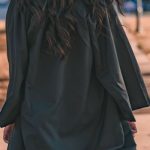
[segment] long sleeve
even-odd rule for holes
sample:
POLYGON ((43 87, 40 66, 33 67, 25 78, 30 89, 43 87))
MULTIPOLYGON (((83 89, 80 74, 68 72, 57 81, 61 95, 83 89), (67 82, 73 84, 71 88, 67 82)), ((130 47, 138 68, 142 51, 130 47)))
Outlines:
POLYGON ((109 13, 110 13, 110 24, 112 32, 114 37, 114 41, 116 48, 117 53, 120 66, 123 77, 126 87, 129 97, 130 102, 131 104, 132 110, 135 110, 141 108, 150 106, 150 100, 142 75, 136 59, 131 46, 123 29, 122 25, 119 20, 117 15, 114 9, 112 8, 109 13))
POLYGON ((89 18, 90 31, 93 48, 95 64, 96 75, 99 81, 104 87, 107 91, 112 97, 117 105, 122 115, 122 118, 127 119, 125 120, 136 121, 131 111, 143 107, 149 106, 150 102, 144 83, 141 74, 136 60, 131 47, 120 23, 117 15, 112 4, 109 3, 109 0, 105 0, 104 3, 106 7, 105 12, 106 10, 106 15, 103 21, 103 27, 99 36, 97 36, 96 23, 89 18))
POLYGON ((0 115, 0 127, 3 127, 9 124, 14 122, 20 111, 20 107, 23 100, 24 94, 24 83, 27 71, 28 57, 27 39, 26 36, 26 19, 25 12, 22 10, 18 9, 18 6, 15 0, 11 0, 7 13, 6 18, 6 28, 7 48, 7 57, 9 65, 9 81, 6 98, 5 102, 1 110, 0 115))

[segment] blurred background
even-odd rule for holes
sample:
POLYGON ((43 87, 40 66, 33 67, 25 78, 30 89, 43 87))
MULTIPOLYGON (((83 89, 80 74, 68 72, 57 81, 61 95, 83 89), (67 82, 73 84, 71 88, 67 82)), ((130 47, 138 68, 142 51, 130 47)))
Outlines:
MULTIPOLYGON (((124 0, 124 3, 122 8, 125 13, 124 16, 120 15, 119 14, 120 20, 121 20, 132 47, 135 55, 138 62, 148 91, 150 96, 150 0, 124 0)), ((9 78, 8 66, 6 50, 7 50, 6 44, 5 27, 5 21, 7 9, 9 4, 9 0, 0 0, 0 107, 2 107, 5 101, 6 94, 9 78)), ((137 122, 138 132, 135 136, 135 140, 136 140, 138 146, 138 150, 150 150, 150 108, 143 108, 145 109, 140 109, 134 112, 137 122)), ((6 147, 8 145, 3 142, 2 137, 3 129, 0 129, 0 150, 6 150, 6 147)))

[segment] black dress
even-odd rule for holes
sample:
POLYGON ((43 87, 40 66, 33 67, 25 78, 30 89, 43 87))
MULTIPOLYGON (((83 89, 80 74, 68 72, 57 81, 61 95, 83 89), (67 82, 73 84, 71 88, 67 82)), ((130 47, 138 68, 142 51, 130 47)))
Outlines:
MULTIPOLYGON (((104 31, 105 35, 102 35, 97 38, 96 33, 96 24, 88 14, 82 1, 76 1, 75 11, 77 18, 77 28, 78 32, 72 37, 72 48, 70 53, 63 61, 54 55, 47 55, 43 50, 45 47, 44 43, 46 26, 44 21, 37 25, 35 16, 31 17, 28 10, 19 11, 16 0, 11 0, 8 10, 6 19, 7 51, 9 64, 10 78, 7 94, 6 101, 0 113, 0 128, 12 123, 16 123, 8 145, 8 150, 98 150, 136 150, 136 145, 129 126, 126 120, 135 121, 132 111, 133 110, 149 106, 150 102, 138 65, 130 45, 112 5, 110 10, 106 8, 106 16, 104 19, 104 31)), ((105 4, 107 5, 107 0, 105 4)))

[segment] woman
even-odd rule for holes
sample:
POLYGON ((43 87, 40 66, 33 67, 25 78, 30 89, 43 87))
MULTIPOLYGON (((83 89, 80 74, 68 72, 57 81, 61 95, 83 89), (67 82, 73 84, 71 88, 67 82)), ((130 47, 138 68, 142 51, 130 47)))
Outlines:
POLYGON ((136 150, 136 145, 133 135, 136 132, 135 119, 132 111, 140 108, 149 106, 150 102, 138 65, 127 38, 119 21, 113 6, 112 1, 108 0, 12 0, 9 6, 6 19, 7 51, 10 70, 10 78, 6 100, 0 114, 0 126, 5 127, 4 132, 4 139, 8 144, 8 150, 105 150, 136 150))

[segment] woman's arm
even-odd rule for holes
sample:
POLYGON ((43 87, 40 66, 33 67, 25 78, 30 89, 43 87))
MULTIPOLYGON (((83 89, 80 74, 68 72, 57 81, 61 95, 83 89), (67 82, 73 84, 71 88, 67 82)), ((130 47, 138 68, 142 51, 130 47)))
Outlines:
POLYGON ((112 9, 109 9, 110 21, 111 30, 113 35, 115 45, 119 63, 123 77, 128 94, 132 109, 133 110, 135 110, 141 108, 150 106, 150 99, 144 82, 139 66, 136 59, 129 41, 124 30, 120 21, 117 15, 113 6, 112 5, 112 9))
POLYGON ((26 23, 26 19, 27 21, 25 10, 23 10, 19 9, 16 1, 15 0, 11 0, 7 13, 6 18, 6 28, 7 48, 7 57, 9 65, 9 81, 6 98, 5 102, 0 113, 0 127, 3 127, 14 122, 19 114, 20 112, 20 107, 24 97, 24 83, 27 72, 28 56, 27 38, 26 33, 27 28, 26 23))
POLYGON ((104 87, 107 91, 112 97, 112 98, 116 103, 122 115, 122 118, 129 121, 135 121, 134 116, 131 111, 139 108, 146 107, 150 105, 150 100, 148 96, 147 91, 140 72, 139 67, 136 60, 126 35, 116 13, 114 7, 111 3, 105 3, 105 12, 106 14, 103 20, 103 26, 100 32, 100 34, 96 34, 100 31, 96 31, 96 25, 93 21, 89 19, 90 30, 94 56, 94 61, 95 65, 96 75, 99 81, 104 87))

